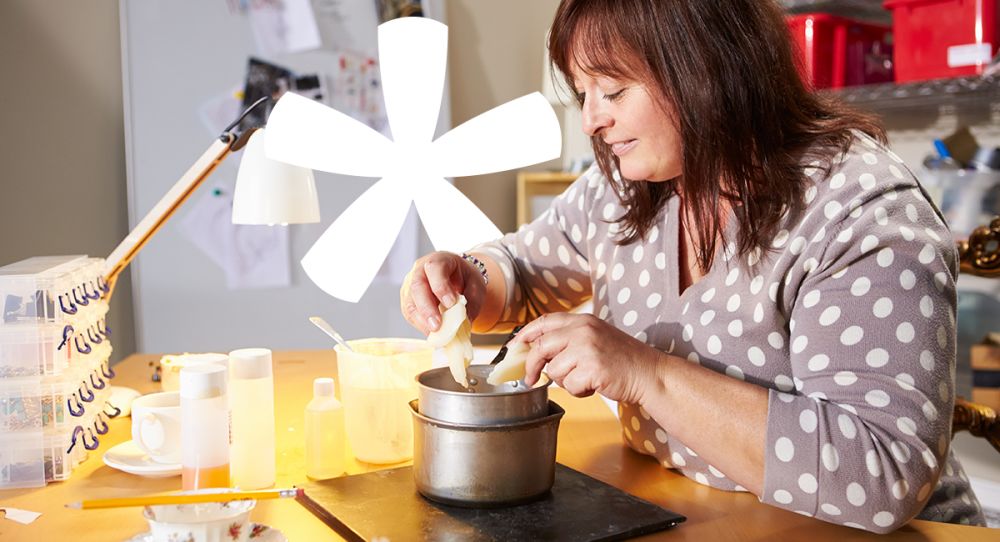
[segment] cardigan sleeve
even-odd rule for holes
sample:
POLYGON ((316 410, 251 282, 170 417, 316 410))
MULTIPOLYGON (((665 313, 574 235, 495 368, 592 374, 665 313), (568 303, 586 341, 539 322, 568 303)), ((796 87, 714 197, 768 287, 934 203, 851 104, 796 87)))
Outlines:
MULTIPOLYGON (((788 314, 789 345, 795 393, 770 390, 766 442, 765 482, 761 501, 830 521, 880 533, 892 531, 920 512, 934 491, 948 451, 954 391, 957 256, 951 235, 917 183, 904 181, 900 169, 893 165, 879 184, 844 206, 813 205, 813 212, 827 214, 825 242, 810 245, 802 255, 803 265, 789 271, 798 275, 788 314)), ((875 176, 857 171, 834 181, 875 186, 875 176)))
POLYGON ((491 331, 504 332, 541 314, 569 310, 592 298, 588 246, 587 242, 594 237, 594 226, 589 215, 594 201, 607 189, 606 180, 596 167, 592 167, 555 198, 547 210, 530 223, 496 241, 477 246, 475 251, 486 253, 496 260, 504 275, 507 286, 505 304, 498 322, 491 331))

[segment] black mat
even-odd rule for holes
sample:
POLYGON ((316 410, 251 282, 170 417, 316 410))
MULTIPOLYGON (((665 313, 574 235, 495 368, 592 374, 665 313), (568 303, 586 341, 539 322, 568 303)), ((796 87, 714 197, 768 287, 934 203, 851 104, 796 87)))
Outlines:
POLYGON ((298 500, 309 510, 349 541, 366 541, 382 536, 394 542, 411 540, 484 541, 529 540, 570 541, 603 541, 620 540, 669 528, 685 520, 683 516, 636 497, 570 468, 557 464, 555 482, 550 494, 538 501, 513 507, 490 509, 471 509, 448 506, 428 501, 416 491, 410 466, 321 481, 311 481, 299 486, 305 489, 305 497, 298 500))

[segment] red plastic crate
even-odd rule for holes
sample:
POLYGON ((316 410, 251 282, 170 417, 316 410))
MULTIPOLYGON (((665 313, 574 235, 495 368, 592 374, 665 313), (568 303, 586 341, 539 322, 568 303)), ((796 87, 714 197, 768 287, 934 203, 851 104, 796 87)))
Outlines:
POLYGON ((834 88, 893 81, 891 27, 867 23, 823 13, 810 13, 785 16, 795 46, 799 52, 800 71, 805 81, 815 89, 834 88))
POLYGON ((996 18, 1000 0, 885 0, 884 7, 893 11, 895 48, 896 82, 903 82, 981 74, 997 51, 1000 40, 996 18))

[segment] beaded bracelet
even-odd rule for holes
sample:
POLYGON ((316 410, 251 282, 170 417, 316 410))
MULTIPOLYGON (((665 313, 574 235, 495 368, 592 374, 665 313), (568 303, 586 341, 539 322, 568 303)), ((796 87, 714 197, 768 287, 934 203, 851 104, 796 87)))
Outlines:
POLYGON ((474 256, 466 253, 462 253, 461 258, 473 265, 479 272, 483 278, 485 286, 489 284, 489 278, 487 272, 486 267, 484 263, 474 256))

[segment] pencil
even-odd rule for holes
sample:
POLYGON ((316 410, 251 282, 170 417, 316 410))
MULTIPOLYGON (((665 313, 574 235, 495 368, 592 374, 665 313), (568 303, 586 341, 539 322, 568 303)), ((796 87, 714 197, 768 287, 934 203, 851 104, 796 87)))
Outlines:
POLYGON ((304 490, 300 488, 291 488, 289 489, 277 489, 254 491, 233 491, 227 492, 158 494, 141 496, 85 500, 66 504, 66 508, 77 509, 90 509, 132 507, 155 505, 190 504, 199 503, 224 502, 253 499, 258 500, 298 497, 304 495, 304 490))

